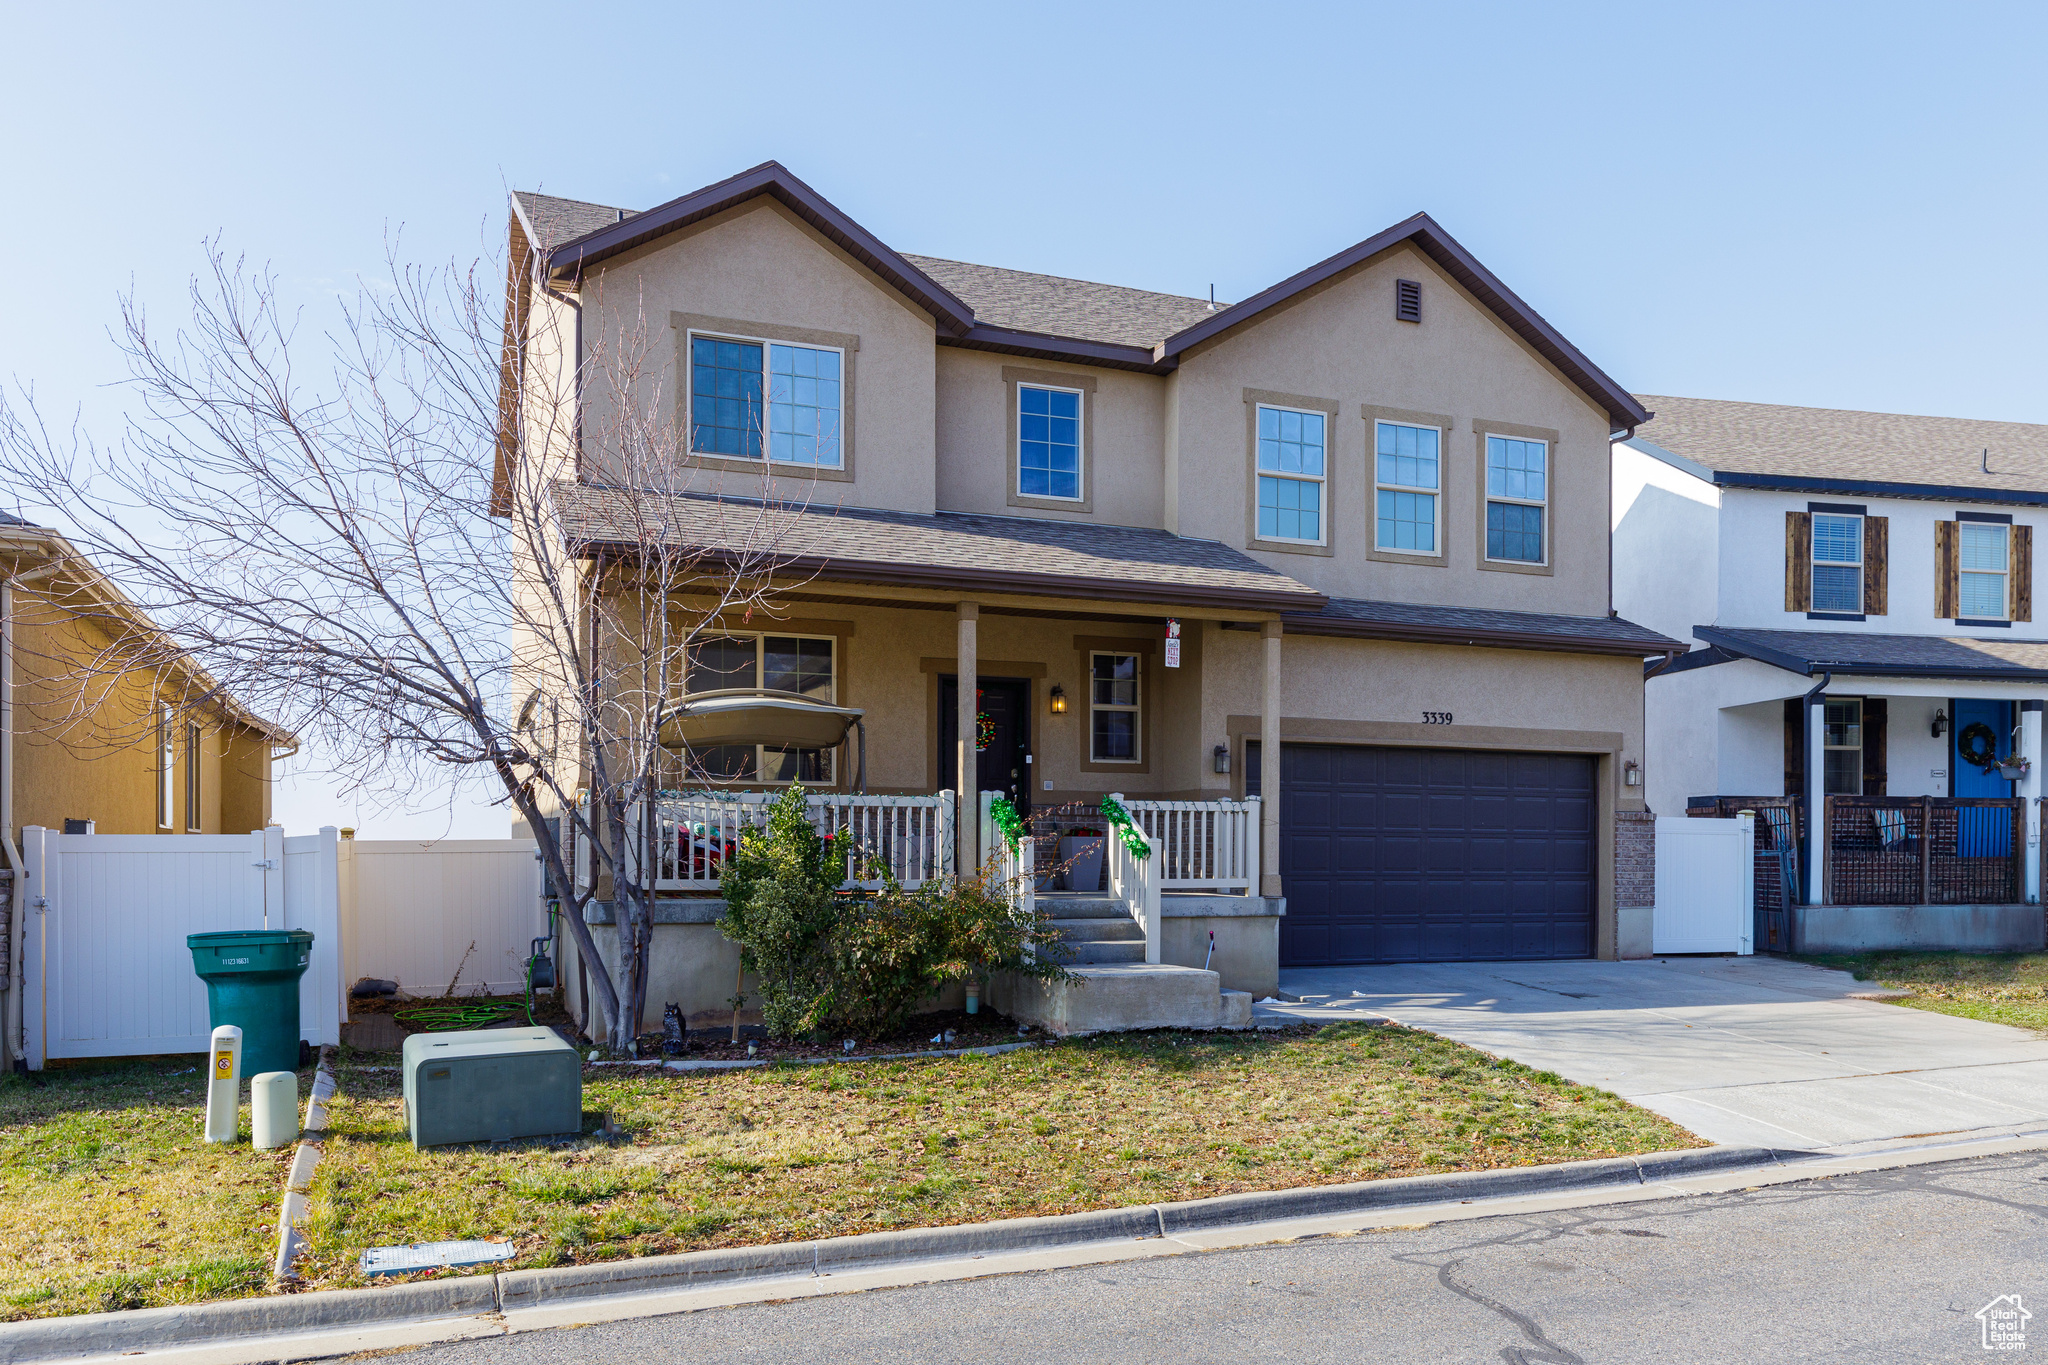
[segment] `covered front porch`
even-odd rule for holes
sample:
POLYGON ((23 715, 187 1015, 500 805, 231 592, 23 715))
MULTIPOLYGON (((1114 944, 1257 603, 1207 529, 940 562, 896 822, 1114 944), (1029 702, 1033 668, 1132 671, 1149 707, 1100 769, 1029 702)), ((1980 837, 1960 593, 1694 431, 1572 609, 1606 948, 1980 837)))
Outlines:
POLYGON ((1681 672, 1654 705, 1692 708, 1696 729, 1712 728, 1713 786, 1686 794, 1687 814, 1726 818, 1743 809, 1757 811, 1757 947, 1764 951, 1843 952, 1912 948, 2004 951, 2042 948, 2040 766, 2048 674, 1955 641, 1810 632, 1701 632, 1729 657, 1681 672))

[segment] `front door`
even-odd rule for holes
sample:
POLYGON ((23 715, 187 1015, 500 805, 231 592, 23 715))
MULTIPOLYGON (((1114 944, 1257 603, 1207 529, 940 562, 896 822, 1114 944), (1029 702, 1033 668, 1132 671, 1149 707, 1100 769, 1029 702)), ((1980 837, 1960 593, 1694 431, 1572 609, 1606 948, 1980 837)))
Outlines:
MULTIPOLYGON (((2012 755, 2013 704, 2008 701, 1957 699, 1951 702, 1952 725, 1951 796, 2010 798, 2013 794, 2013 783, 2001 775, 1996 764, 2012 755)), ((1958 812, 1958 853, 1965 857, 2011 857, 2011 818, 2008 811, 1996 808, 1964 808, 1958 812)))
MULTIPOLYGON (((1026 679, 979 679, 977 789, 1004 794, 1022 814, 1030 810, 1029 723, 1030 682, 1026 679)), ((958 677, 940 676, 938 731, 939 757, 939 784, 942 789, 957 789, 958 677)))

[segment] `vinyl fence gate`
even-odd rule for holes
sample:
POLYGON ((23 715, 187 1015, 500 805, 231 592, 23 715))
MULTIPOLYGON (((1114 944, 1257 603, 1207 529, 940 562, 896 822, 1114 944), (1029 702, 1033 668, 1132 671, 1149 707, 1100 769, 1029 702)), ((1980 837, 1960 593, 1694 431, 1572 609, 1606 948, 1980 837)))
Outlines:
POLYGON ((1656 818, 1656 861, 1652 948, 1653 954, 1753 954, 1754 945, 1755 886, 1754 865, 1754 815, 1746 811, 1732 819, 1673 817, 1656 818))

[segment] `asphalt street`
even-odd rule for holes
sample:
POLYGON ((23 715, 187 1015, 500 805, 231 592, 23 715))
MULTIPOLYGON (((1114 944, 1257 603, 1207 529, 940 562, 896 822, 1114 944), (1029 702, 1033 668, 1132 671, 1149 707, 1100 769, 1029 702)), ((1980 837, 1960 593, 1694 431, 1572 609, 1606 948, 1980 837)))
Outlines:
POLYGON ((2034 1312, 2048 1297, 2048 1153, 2024 1153, 1679 1199, 1359 1233, 1287 1244, 679 1314, 426 1348, 412 1356, 423 1365, 581 1365, 585 1362, 1225 1362, 1506 1362, 1510 1365, 1676 1362, 1917 1362, 2024 1358, 2048 1350, 2048 1317, 2034 1333, 2023 1316, 2006 1318, 2029 1338, 2022 1350, 1986 1351, 1979 1311, 2010 1294, 2001 1309, 2034 1312))

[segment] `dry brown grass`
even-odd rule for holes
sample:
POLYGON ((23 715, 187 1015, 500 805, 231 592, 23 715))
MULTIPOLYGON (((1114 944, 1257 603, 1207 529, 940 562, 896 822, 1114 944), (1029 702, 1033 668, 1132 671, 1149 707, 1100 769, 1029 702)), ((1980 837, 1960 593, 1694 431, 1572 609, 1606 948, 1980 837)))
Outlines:
POLYGON ((274 1243, 274 1218, 291 1149, 256 1154, 246 1143, 209 1145, 202 1142, 204 1090, 194 1059, 181 1057, 59 1066, 37 1075, 0 1078, 0 1244, 9 1252, 0 1263, 0 1318, 10 1319, 183 1303, 259 1292, 265 1284, 274 1243))
POLYGON ((2048 1034, 2048 953, 1983 954, 1979 953, 1902 951, 1839 956, 1811 956, 1805 960, 1850 971, 1860 980, 1872 981, 1887 988, 1910 990, 1912 995, 1892 1002, 1902 1006, 2008 1025, 2048 1034))
POLYGON ((1276 1033, 1123 1035, 991 1057, 715 1073, 596 1069, 586 1074, 587 1132, 608 1109, 629 1137, 413 1151, 402 1133, 396 1073, 343 1069, 330 1140, 315 1186, 309 1280, 321 1289, 356 1283, 355 1259, 366 1246, 445 1238, 513 1237, 521 1265, 541 1265, 1090 1209, 1321 1183, 1560 1161, 1699 1145, 1690 1133, 1618 1099, 1415 1030, 1349 1024, 1276 1033))

